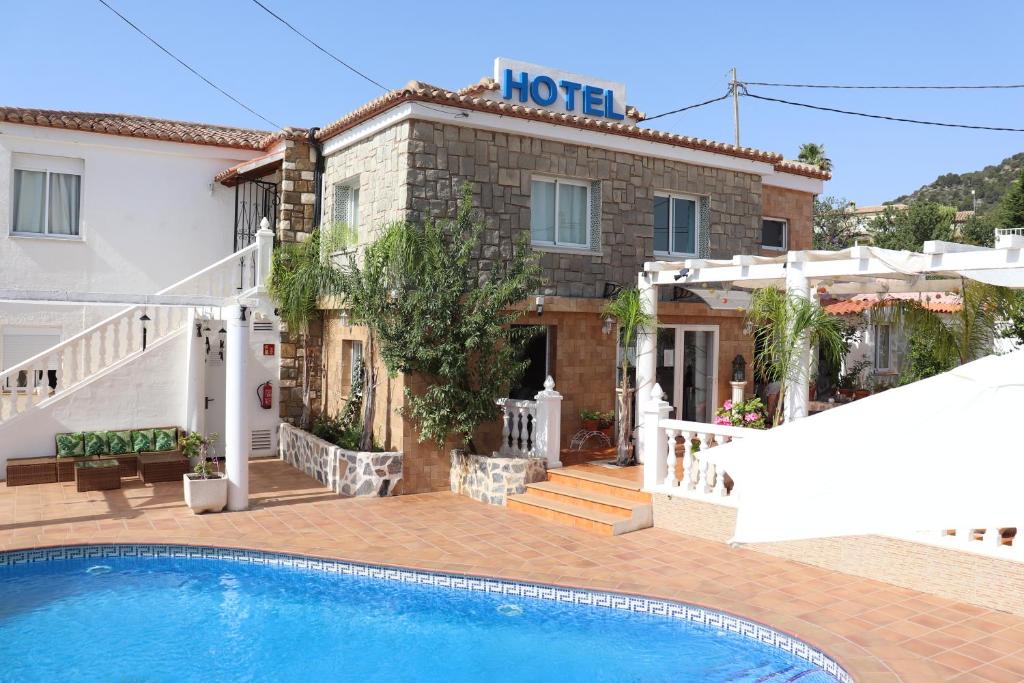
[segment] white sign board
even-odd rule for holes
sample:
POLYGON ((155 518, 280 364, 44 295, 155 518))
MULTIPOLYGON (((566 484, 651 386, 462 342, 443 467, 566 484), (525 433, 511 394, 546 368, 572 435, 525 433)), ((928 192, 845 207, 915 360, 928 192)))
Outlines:
POLYGON ((623 121, 626 109, 626 85, 554 68, 498 57, 494 65, 494 79, 500 85, 499 96, 501 100, 542 108, 547 110, 615 121, 623 121))

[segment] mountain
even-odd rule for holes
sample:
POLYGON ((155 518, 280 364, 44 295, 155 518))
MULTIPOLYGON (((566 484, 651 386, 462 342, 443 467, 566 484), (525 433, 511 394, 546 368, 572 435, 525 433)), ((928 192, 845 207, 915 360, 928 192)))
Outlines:
POLYGON ((996 206, 1012 182, 1017 179, 1024 165, 1024 152, 1006 158, 998 164, 985 167, 983 170, 960 174, 950 173, 940 176, 932 183, 922 187, 910 194, 898 197, 892 202, 907 203, 915 199, 920 199, 934 202, 964 210, 972 208, 971 189, 976 190, 980 211, 985 211, 996 206))

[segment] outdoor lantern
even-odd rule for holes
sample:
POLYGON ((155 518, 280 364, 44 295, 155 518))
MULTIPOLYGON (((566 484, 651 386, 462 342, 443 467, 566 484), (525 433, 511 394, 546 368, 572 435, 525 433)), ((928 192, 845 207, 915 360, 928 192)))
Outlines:
POLYGON ((737 354, 732 362, 732 381, 737 382, 746 382, 745 372, 746 362, 741 354, 737 354))
POLYGON ((202 338, 202 322, 198 320, 195 324, 196 330, 196 338, 202 338))
POLYGON ((219 341, 219 356, 222 361, 225 359, 225 341, 226 329, 222 328, 218 331, 219 341))
POLYGON ((147 346, 147 324, 151 319, 144 311, 139 319, 142 325, 142 350, 145 351, 147 346))
POLYGON ((542 316, 544 311, 544 307, 545 299, 544 295, 538 295, 535 300, 536 312, 538 316, 542 316))
POLYGON ((602 328, 602 332, 604 335, 608 335, 611 333, 614 323, 614 318, 610 315, 608 315, 603 318, 602 328))
POLYGON ((340 313, 340 321, 341 325, 346 327, 350 327, 350 318, 349 313, 347 309, 342 309, 340 313))

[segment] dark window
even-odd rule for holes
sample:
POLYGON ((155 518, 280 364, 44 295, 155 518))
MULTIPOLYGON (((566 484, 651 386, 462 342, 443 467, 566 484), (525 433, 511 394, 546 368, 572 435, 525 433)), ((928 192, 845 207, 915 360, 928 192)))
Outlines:
POLYGON ((787 238, 787 224, 785 220, 771 219, 762 219, 762 246, 770 248, 783 250, 787 248, 786 240, 787 238))
POLYGON ((554 376, 555 328, 551 326, 538 326, 539 331, 526 342, 520 353, 520 358, 529 362, 518 384, 510 393, 509 397, 515 399, 533 400, 538 392, 543 390, 545 381, 548 375, 554 376))

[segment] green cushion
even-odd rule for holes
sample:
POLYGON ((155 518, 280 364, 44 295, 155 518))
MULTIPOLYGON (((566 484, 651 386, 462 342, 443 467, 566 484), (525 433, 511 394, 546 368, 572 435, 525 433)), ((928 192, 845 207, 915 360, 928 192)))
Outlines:
POLYGON ((76 432, 72 433, 64 433, 56 434, 56 452, 58 457, 64 457, 81 456, 85 454, 84 436, 82 432, 76 432))
POLYGON ((154 438, 154 451, 167 451, 174 450, 177 446, 177 427, 168 427, 166 428, 157 428, 153 430, 154 438))
POLYGON ((107 436, 107 432, 84 432, 85 455, 104 455, 109 453, 109 444, 107 436))
POLYGON ((127 430, 123 431, 109 431, 105 433, 108 441, 108 452, 113 455, 125 454, 131 452, 131 447, 132 443, 130 431, 127 430))
POLYGON ((132 452, 150 452, 154 450, 154 429, 147 430, 132 430, 131 434, 132 452))

